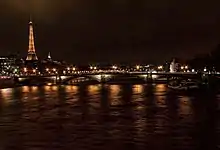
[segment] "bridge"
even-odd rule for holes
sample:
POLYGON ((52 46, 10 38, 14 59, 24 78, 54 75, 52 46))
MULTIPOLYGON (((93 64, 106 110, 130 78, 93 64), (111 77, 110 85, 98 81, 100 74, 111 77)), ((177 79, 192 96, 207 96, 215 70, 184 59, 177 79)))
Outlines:
POLYGON ((101 83, 102 83, 120 80, 128 80, 133 81, 131 80, 136 80, 144 82, 148 82, 161 81, 165 82, 170 80, 170 78, 178 77, 185 78, 196 79, 200 79, 204 77, 208 77, 212 76, 216 77, 220 76, 219 73, 209 73, 205 72, 201 73, 193 72, 160 72, 152 71, 154 72, 142 71, 111 71, 113 70, 107 71, 98 70, 96 71, 75 71, 74 73, 68 74, 57 74, 59 73, 54 74, 50 74, 26 75, 20 75, 16 78, 18 83, 24 83, 28 84, 31 82, 40 83, 44 83, 48 82, 56 84, 68 84, 71 80, 75 80, 76 82, 87 81, 95 81, 101 83))

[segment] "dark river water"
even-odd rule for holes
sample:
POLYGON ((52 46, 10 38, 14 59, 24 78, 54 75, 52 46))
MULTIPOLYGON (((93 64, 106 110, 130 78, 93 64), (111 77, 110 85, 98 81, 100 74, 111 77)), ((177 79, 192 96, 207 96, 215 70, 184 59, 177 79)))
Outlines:
POLYGON ((70 85, 64 86, 51 86, 33 87, 25 86, 16 88, 0 89, 0 150, 81 150, 85 149, 100 150, 126 150, 133 149, 156 150, 181 150, 202 149, 206 150, 219 149, 220 142, 219 138, 220 132, 220 95, 216 92, 180 93, 175 93, 168 90, 165 84, 146 85, 142 84, 134 85, 125 84, 123 85, 88 85, 74 86, 70 85))

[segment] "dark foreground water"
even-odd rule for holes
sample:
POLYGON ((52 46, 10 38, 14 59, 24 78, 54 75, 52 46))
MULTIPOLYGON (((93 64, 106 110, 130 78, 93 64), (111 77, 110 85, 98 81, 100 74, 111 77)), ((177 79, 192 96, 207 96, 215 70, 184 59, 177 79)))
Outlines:
POLYGON ((160 84, 155 85, 103 85, 71 86, 56 86, 30 87, 26 86, 12 89, 4 89, 0 90, 0 150, 64 150, 68 149, 73 150, 91 149, 110 150, 123 150, 136 149, 155 150, 159 149, 164 150, 180 149, 184 150, 193 149, 203 149, 205 150, 218 149, 220 142, 219 138, 220 132, 220 117, 219 113, 220 95, 213 93, 204 92, 187 94, 181 93, 176 94, 168 91, 166 85, 160 84))

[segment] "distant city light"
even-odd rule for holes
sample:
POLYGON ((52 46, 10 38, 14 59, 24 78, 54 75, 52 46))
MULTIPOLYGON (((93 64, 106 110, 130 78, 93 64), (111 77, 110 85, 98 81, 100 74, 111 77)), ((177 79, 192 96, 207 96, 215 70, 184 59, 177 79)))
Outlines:
POLYGON ((56 70, 56 68, 53 68, 54 73, 56 70))
POLYGON ((73 67, 72 70, 75 71, 76 69, 77 68, 73 67))
POLYGON ((33 69, 33 73, 36 73, 36 69, 33 69))
POLYGON ((208 71, 206 70, 208 69, 204 68, 204 72, 208 71))
POLYGON ((188 66, 185 66, 185 69, 188 69, 188 66))
POLYGON ((117 66, 113 65, 112 68, 113 69, 117 69, 117 66))
POLYGON ((163 68, 163 66, 158 66, 158 69, 162 70, 163 68))
POLYGON ((184 69, 184 66, 181 66, 181 69, 184 69))
POLYGON ((136 65, 136 69, 139 70, 140 69, 140 65, 136 65))
POLYGON ((49 70, 49 68, 46 68, 47 73, 49 70))
POLYGON ((192 72, 195 72, 195 69, 192 69, 192 72))

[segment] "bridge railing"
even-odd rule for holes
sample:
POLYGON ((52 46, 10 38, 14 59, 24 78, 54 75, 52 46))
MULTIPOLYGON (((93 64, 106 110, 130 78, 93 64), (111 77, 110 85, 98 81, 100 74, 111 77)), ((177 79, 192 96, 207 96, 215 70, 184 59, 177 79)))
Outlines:
MULTIPOLYGON (((137 71, 121 70, 95 70, 91 71, 77 71, 70 73, 54 74, 56 73, 50 74, 35 74, 37 75, 32 74, 28 75, 29 74, 22 74, 17 77, 23 77, 40 76, 44 77, 49 76, 63 76, 80 75, 86 75, 103 74, 144 74, 161 75, 195 75, 199 73, 195 72, 172 72, 156 71, 151 72, 149 71, 137 71)), ((220 74, 218 73, 214 73, 204 72, 201 74, 212 75, 216 75, 220 76, 220 74)))

